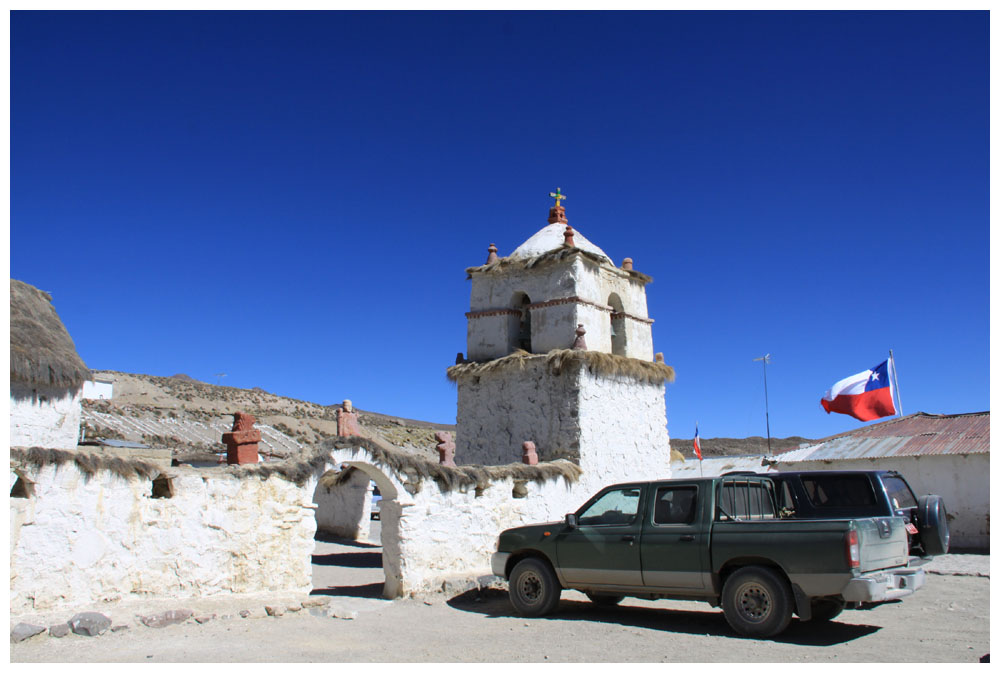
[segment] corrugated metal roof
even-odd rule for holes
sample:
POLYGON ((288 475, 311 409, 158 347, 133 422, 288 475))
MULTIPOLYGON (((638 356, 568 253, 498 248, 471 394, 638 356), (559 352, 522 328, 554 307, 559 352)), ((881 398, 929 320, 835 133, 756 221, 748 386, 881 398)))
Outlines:
MULTIPOLYGON (((882 422, 828 438, 796 452, 797 460, 837 460, 924 455, 956 455, 990 453, 990 412, 950 415, 936 415, 919 412, 911 415, 882 422)), ((781 454, 780 459, 787 460, 787 454, 781 454)))

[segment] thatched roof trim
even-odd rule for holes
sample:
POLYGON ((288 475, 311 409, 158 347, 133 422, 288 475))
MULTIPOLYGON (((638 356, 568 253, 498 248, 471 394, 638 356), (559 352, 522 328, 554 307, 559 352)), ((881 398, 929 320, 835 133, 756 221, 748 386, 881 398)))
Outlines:
POLYGON ((26 283, 10 279, 10 378, 34 385, 50 385, 73 388, 82 387, 84 381, 91 379, 91 373, 78 354, 70 336, 51 303, 51 296, 26 283))
POLYGON ((470 267, 466 269, 469 278, 475 273, 481 273, 504 272, 513 270, 530 269, 562 261, 570 258, 579 255, 597 264, 614 264, 605 256, 576 247, 564 245, 531 258, 502 257, 491 263, 475 267, 470 267))
POLYGON ((498 466, 481 466, 465 465, 454 467, 445 466, 423 457, 405 453, 384 442, 362 437, 349 437, 330 440, 323 443, 327 450, 361 448, 369 452, 374 460, 387 466, 400 475, 415 474, 420 477, 433 479, 443 491, 450 491, 462 487, 484 486, 490 482, 508 478, 542 483, 562 477, 571 484, 577 482, 583 471, 577 464, 564 460, 541 463, 533 466, 516 463, 498 466))
POLYGON ((91 453, 77 450, 73 451, 35 447, 25 449, 11 447, 10 452, 11 466, 29 466, 37 468, 43 468, 49 465, 54 465, 58 468, 69 463, 75 464, 87 481, 100 471, 106 471, 126 479, 137 477, 148 479, 153 479, 161 473, 161 469, 154 465, 143 461, 91 453))
POLYGON ((565 349, 557 349, 543 355, 536 355, 520 350, 501 358, 484 362, 472 362, 453 365, 447 369, 447 377, 454 382, 474 376, 486 376, 500 371, 523 370, 528 362, 543 359, 548 372, 557 376, 567 367, 578 363, 582 366, 586 365, 591 373, 605 377, 620 376, 631 378, 642 383, 661 384, 675 381, 675 373, 673 368, 662 363, 645 361, 602 352, 565 349))

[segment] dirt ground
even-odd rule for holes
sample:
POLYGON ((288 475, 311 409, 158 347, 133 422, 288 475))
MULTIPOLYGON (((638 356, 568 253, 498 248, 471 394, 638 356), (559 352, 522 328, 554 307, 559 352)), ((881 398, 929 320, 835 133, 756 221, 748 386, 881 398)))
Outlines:
MULTIPOLYGON (((343 618, 313 615, 307 609, 277 617, 265 617, 261 601, 173 604, 217 617, 201 625, 192 620, 157 630, 140 625, 134 614, 149 614, 164 606, 123 606, 103 612, 128 629, 91 638, 72 634, 60 639, 43 634, 11 646, 11 662, 644 662, 976 662, 989 651, 989 556, 953 555, 935 561, 926 586, 908 599, 869 610, 846 611, 831 624, 793 623, 774 641, 757 641, 738 637, 729 629, 720 610, 698 602, 626 600, 616 608, 595 607, 579 592, 565 591, 557 612, 543 619, 525 619, 515 614, 504 591, 472 592, 448 599, 442 596, 391 601, 380 599, 382 576, 379 546, 320 540, 313 558, 315 595, 328 596, 343 618), (239 607, 253 607, 250 618, 239 617, 239 607)), ((373 540, 378 540, 378 523, 374 523, 373 540)))

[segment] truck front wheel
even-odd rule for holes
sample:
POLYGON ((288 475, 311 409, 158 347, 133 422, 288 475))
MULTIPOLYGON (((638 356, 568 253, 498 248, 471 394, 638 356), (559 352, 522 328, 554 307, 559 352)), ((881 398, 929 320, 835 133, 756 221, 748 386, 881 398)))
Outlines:
POLYGON ((791 591, 787 583, 780 575, 770 568, 759 566, 749 566, 735 571, 725 582, 722 592, 722 605, 725 617, 731 628, 743 635, 759 638, 769 638, 782 632, 790 622, 793 610, 793 600, 791 591))
POLYGON ((511 601, 516 611, 523 616, 536 617, 550 613, 558 604, 562 589, 550 566, 545 561, 535 558, 526 558, 517 563, 510 574, 509 585, 509 593, 511 601))

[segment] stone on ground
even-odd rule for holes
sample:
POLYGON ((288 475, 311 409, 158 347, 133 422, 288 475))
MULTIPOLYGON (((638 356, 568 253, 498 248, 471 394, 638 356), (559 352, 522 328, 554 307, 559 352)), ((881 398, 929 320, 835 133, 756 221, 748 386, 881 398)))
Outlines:
POLYGON ((69 621, 69 625, 73 632, 78 635, 93 636, 101 635, 111 627, 111 619, 101 613, 95 612, 83 612, 75 614, 69 621))
POLYGON ((46 631, 46 627, 21 622, 12 628, 10 634, 11 642, 16 643, 20 642, 46 631))

